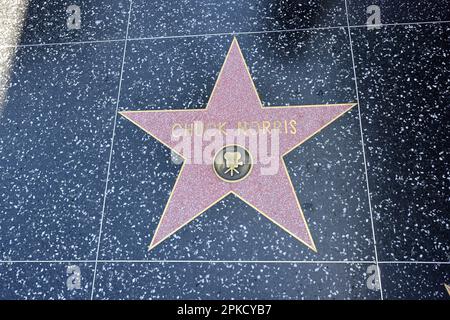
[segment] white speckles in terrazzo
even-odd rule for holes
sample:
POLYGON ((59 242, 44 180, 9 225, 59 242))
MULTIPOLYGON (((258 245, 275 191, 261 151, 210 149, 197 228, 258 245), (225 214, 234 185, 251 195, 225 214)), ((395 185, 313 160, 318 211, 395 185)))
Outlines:
MULTIPOLYGON (((14 40, 25 47, 3 47, 12 74, 0 78, 8 80, 0 117, 0 260, 32 260, 28 262, 0 262, 0 299, 89 299, 92 291, 98 299, 128 298, 379 299, 381 293, 367 289, 367 269, 375 259, 360 133, 358 110, 353 110, 286 157, 287 166, 318 249, 316 255, 236 197, 227 197, 151 252, 147 248, 181 167, 172 163, 169 150, 124 119, 117 120, 99 255, 99 259, 222 260, 268 260, 272 263, 165 262, 130 262, 98 261, 95 290, 91 291, 112 132, 130 1, 82 0, 82 21, 80 30, 68 30, 66 7, 73 2, 31 0, 22 35, 14 40), (81 290, 67 290, 67 265, 78 264, 82 275, 81 290), (309 261, 295 264, 286 260, 309 261)), ((242 32, 237 37, 264 106, 354 102, 356 95, 345 5, 348 5, 350 25, 366 24, 368 4, 380 4, 382 23, 437 22, 432 24, 387 27, 370 31, 364 26, 351 28, 377 244, 384 298, 391 299, 448 299, 443 284, 450 283, 448 265, 432 262, 449 260, 448 174, 449 156, 445 147, 448 137, 448 24, 438 20, 450 20, 448 1, 370 0, 234 1, 234 7, 217 1, 156 1, 133 0, 119 109, 164 109, 205 107, 234 32, 242 32), (431 264, 393 263, 389 260, 430 260, 431 264), (287 33, 279 30, 308 28, 287 33), (154 39, 167 34, 175 38, 154 39), (200 36, 201 32, 221 35, 200 36)), ((10 42, 5 35, 13 34, 12 24, 1 22, 7 32, 0 35, 0 46, 10 42)))
POLYGON ((10 83, 0 119, 0 158, 1 178, 0 191, 2 214, 0 218, 0 260, 41 259, 90 259, 94 258, 108 156, 120 66, 122 45, 114 43, 83 45, 31 47, 19 48, 11 70, 10 83))
POLYGON ((134 38, 206 34, 279 30, 333 26, 346 26, 344 1, 326 0, 304 0, 300 1, 282 0, 278 1, 240 0, 230 3, 212 0, 191 0, 175 1, 159 0, 153 1, 150 9, 147 0, 134 0, 131 20, 130 37, 134 38))
MULTIPOLYGON (((102 0, 85 0, 77 2, 75 1, 48 0, 44 1, 39 0, 11 1, 11 5, 17 3, 25 3, 26 9, 22 30, 18 33, 19 39, 19 44, 35 44, 108 40, 125 39, 130 0, 118 0, 114 1, 102 0), (80 17, 81 21, 79 29, 69 29, 67 25, 67 20, 71 15, 71 11, 66 12, 70 5, 78 5, 80 8, 80 17)), ((15 44, 9 39, 4 39, 0 36, 0 44, 15 44)), ((12 27, 12 25, 6 24, 6 27, 12 27)), ((0 26, 5 27, 1 23, 0 26)))
POLYGON ((363 127, 366 141, 369 181, 371 185, 372 205, 376 219, 376 232, 381 260, 403 260, 448 261, 450 226, 450 202, 448 197, 450 172, 449 167, 450 155, 448 149, 449 132, 450 100, 448 83, 450 66, 448 40, 450 36, 450 29, 448 25, 433 25, 383 27, 380 31, 370 32, 365 29, 351 30, 355 43, 355 56, 358 74, 363 127))
POLYGON ((432 1, 424 0, 417 0, 413 1, 407 0, 398 0, 394 1, 388 0, 346 0, 348 5, 350 25, 362 25, 366 24, 368 14, 365 14, 367 9, 370 5, 377 5, 380 7, 381 15, 381 23, 385 24, 394 23, 411 23, 437 21, 450 21, 450 7, 447 0, 436 0, 432 1))
POLYGON ((141 263, 119 264, 102 263, 99 271, 98 288, 96 292, 96 299, 264 299, 379 299, 379 292, 368 290, 364 274, 366 269, 364 265, 336 265, 267 264, 235 263, 231 264, 223 263, 141 263))

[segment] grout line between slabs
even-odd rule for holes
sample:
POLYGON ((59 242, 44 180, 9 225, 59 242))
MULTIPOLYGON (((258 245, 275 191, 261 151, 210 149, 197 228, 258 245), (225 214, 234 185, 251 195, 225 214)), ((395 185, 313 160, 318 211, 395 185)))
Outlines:
POLYGON ((354 56, 349 18, 347 0, 344 0, 345 4, 345 9, 347 21, 347 28, 349 40, 350 50, 353 69, 354 80, 355 84, 356 97, 358 105, 358 114, 360 130, 361 142, 364 164, 365 177, 369 210, 373 237, 375 258, 378 276, 378 280, 381 300, 384 300, 381 278, 381 274, 379 266, 377 244, 374 223, 370 192, 368 176, 367 162, 366 158, 364 138, 362 124, 361 111, 357 78, 354 56))
MULTIPOLYGON (((217 263, 234 264, 232 263, 240 264, 238 263, 247 264, 375 264, 377 261, 355 260, 316 260, 318 261, 310 260, 180 260, 160 260, 156 259, 152 260, 138 259, 126 259, 110 260, 106 259, 88 260, 79 260, 73 259, 75 260, 0 260, 0 264, 27 263, 95 263, 121 263, 119 264, 134 263, 209 263, 213 264, 217 263)), ((378 261, 378 264, 391 265, 401 264, 406 265, 450 265, 450 261, 378 261)))
MULTIPOLYGON (((129 41, 152 40, 172 39, 179 38, 187 38, 202 37, 215 36, 238 35, 256 34, 275 33, 322 30, 342 29, 353 28, 367 28, 367 25, 350 25, 321 27, 317 27, 271 30, 249 31, 213 33, 191 34, 160 36, 140 37, 134 38, 120 39, 98 40, 74 41, 45 43, 25 44, 14 45, 12 44, 0 44, 0 48, 15 47, 32 47, 51 46, 66 45, 89 44, 119 42, 129 41)), ((445 24, 450 23, 450 20, 445 20, 441 21, 434 21, 412 22, 401 22, 397 23, 375 24, 369 26, 373 27, 402 26, 427 25, 428 24, 445 24)))
POLYGON ((123 49, 123 53, 120 74, 116 105, 113 126, 112 134, 111 139, 111 144, 108 163, 107 170, 105 186, 100 224, 100 228, 98 236, 97 248, 95 261, 94 272, 92 281, 91 296, 91 301, 94 296, 96 275, 97 273, 98 260, 100 249, 101 240, 106 204, 110 171, 112 160, 113 151, 116 127, 118 114, 118 110, 120 102, 120 98, 122 82, 123 73, 126 55, 127 43, 130 21, 133 0, 130 0, 128 16, 127 25, 124 44, 123 49))

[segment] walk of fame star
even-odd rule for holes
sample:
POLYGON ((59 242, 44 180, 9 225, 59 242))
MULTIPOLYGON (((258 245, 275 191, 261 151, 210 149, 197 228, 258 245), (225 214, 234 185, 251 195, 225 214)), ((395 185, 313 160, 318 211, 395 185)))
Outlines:
POLYGON ((231 194, 235 195, 294 237, 316 252, 316 248, 283 159, 286 154, 327 126, 353 107, 355 103, 273 107, 263 107, 236 39, 234 38, 207 105, 206 109, 186 110, 164 110, 124 111, 120 114, 173 150, 177 151, 184 160, 181 170, 170 195, 150 245, 149 249, 156 246, 225 197, 231 194), (192 161, 193 153, 178 150, 176 144, 179 142, 173 139, 174 126, 181 124, 191 124, 196 122, 217 123, 236 128, 242 124, 255 123, 262 124, 265 129, 276 126, 280 131, 279 139, 280 167, 275 174, 263 174, 262 163, 252 162, 252 156, 245 147, 237 145, 225 146, 215 155, 214 164, 199 164, 192 161))

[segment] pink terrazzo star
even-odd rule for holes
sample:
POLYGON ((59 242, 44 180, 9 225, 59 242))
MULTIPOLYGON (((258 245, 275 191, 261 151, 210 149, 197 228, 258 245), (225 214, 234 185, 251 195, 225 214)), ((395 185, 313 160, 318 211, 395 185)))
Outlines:
POLYGON ((271 221, 313 250, 317 251, 309 230, 284 162, 283 156, 328 125, 353 107, 354 103, 331 105, 320 105, 277 107, 263 107, 259 98, 236 39, 232 43, 206 109, 186 110, 124 111, 120 114, 125 117, 170 148, 177 151, 184 159, 184 163, 165 208, 149 248, 153 248, 226 196, 232 193, 254 208, 271 221), (280 163, 279 170, 270 174, 264 174, 263 164, 258 162, 253 163, 251 172, 242 180, 231 182, 220 178, 216 173, 211 163, 195 163, 193 152, 179 150, 179 140, 174 139, 174 127, 192 124, 198 122, 206 124, 222 124, 222 128, 238 128, 241 123, 254 124, 258 129, 260 124, 264 127, 264 122, 272 126, 276 123, 281 130, 278 138, 280 163), (296 123, 295 128, 289 124, 296 123))

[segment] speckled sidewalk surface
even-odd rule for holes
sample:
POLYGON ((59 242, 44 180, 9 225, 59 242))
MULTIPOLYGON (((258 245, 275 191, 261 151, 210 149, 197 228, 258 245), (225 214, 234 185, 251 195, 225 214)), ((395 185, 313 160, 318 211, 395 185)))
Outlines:
MULTIPOLYGON (((116 0, 0 0, 0 239, 0 299, 450 299, 450 277, 450 160, 448 142, 450 135, 450 9, 448 1, 368 0, 239 0, 231 2, 214 0, 116 0), (173 162, 170 148, 119 114, 129 110, 205 109, 234 38, 238 43, 263 107, 318 105, 352 103, 356 105, 284 157, 285 167, 315 246, 305 244, 234 193, 228 195, 183 226, 149 250, 183 164, 173 162)), ((192 191, 180 211, 187 212, 202 196, 192 191)), ((289 204, 281 197, 271 208, 289 204)), ((306 231, 299 232, 301 240, 310 241, 306 231)))

